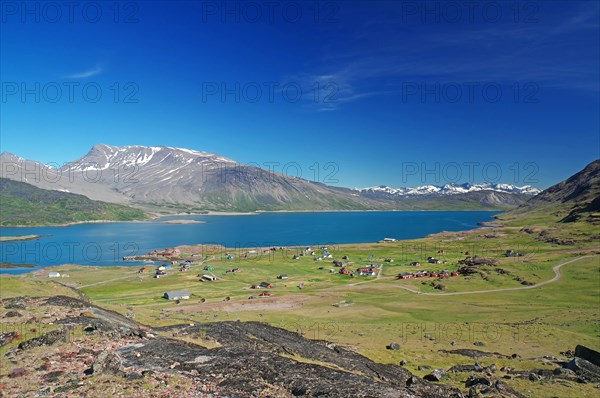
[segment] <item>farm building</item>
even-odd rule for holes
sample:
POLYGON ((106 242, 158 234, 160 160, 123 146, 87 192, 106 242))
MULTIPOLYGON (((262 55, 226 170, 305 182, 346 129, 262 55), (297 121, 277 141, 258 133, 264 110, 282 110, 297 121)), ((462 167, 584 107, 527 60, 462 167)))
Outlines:
POLYGON ((49 278, 57 278, 61 276, 59 272, 50 272, 48 275, 49 278))
POLYGON ((357 271, 358 275, 369 276, 374 276, 375 274, 376 268, 372 267, 365 267, 357 269, 357 271))
POLYGON ((163 297, 167 299, 172 300, 189 299, 190 295, 189 291, 185 290, 178 290, 180 291, 176 291, 166 292, 164 293, 163 297))

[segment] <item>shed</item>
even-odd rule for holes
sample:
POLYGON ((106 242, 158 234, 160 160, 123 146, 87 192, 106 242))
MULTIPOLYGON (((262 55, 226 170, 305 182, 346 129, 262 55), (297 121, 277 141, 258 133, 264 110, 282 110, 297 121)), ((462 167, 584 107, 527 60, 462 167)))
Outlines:
POLYGON ((185 290, 179 290, 177 291, 165 292, 163 296, 165 298, 170 300, 189 299, 190 295, 189 291, 185 290))

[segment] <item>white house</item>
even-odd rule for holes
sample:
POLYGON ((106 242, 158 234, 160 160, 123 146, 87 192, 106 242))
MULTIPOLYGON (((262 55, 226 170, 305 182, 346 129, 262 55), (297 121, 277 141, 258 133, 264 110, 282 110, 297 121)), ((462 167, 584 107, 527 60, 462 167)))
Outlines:
POLYGON ((57 278, 61 276, 59 272, 50 272, 48 275, 49 278, 57 278))
POLYGON ((189 299, 190 297, 190 293, 186 290, 182 290, 178 291, 173 291, 164 293, 163 297, 168 299, 170 300, 189 299))

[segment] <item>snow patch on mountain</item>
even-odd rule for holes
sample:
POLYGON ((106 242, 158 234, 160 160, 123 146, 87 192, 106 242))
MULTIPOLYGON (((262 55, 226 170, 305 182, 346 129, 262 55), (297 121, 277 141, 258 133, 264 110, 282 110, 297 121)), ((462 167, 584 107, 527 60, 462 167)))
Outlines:
POLYGON ((439 186, 433 185, 427 185, 416 187, 406 187, 394 188, 387 186, 380 186, 364 188, 355 188, 356 191, 367 193, 383 193, 398 196, 438 195, 448 195, 461 194, 479 191, 492 191, 510 193, 518 193, 532 195, 532 196, 537 194, 542 191, 530 185, 520 186, 502 183, 482 183, 474 184, 467 183, 463 184, 447 184, 439 186))

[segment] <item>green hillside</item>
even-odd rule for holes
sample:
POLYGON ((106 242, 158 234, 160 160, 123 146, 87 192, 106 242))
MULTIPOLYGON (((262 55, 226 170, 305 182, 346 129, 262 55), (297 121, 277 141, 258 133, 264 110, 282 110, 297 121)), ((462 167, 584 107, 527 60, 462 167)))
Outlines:
POLYGON ((26 183, 0 178, 0 226, 24 226, 61 224, 79 222, 103 220, 116 221, 146 220, 147 216, 143 211, 126 206, 91 200, 84 196, 70 193, 40 189, 26 183))

